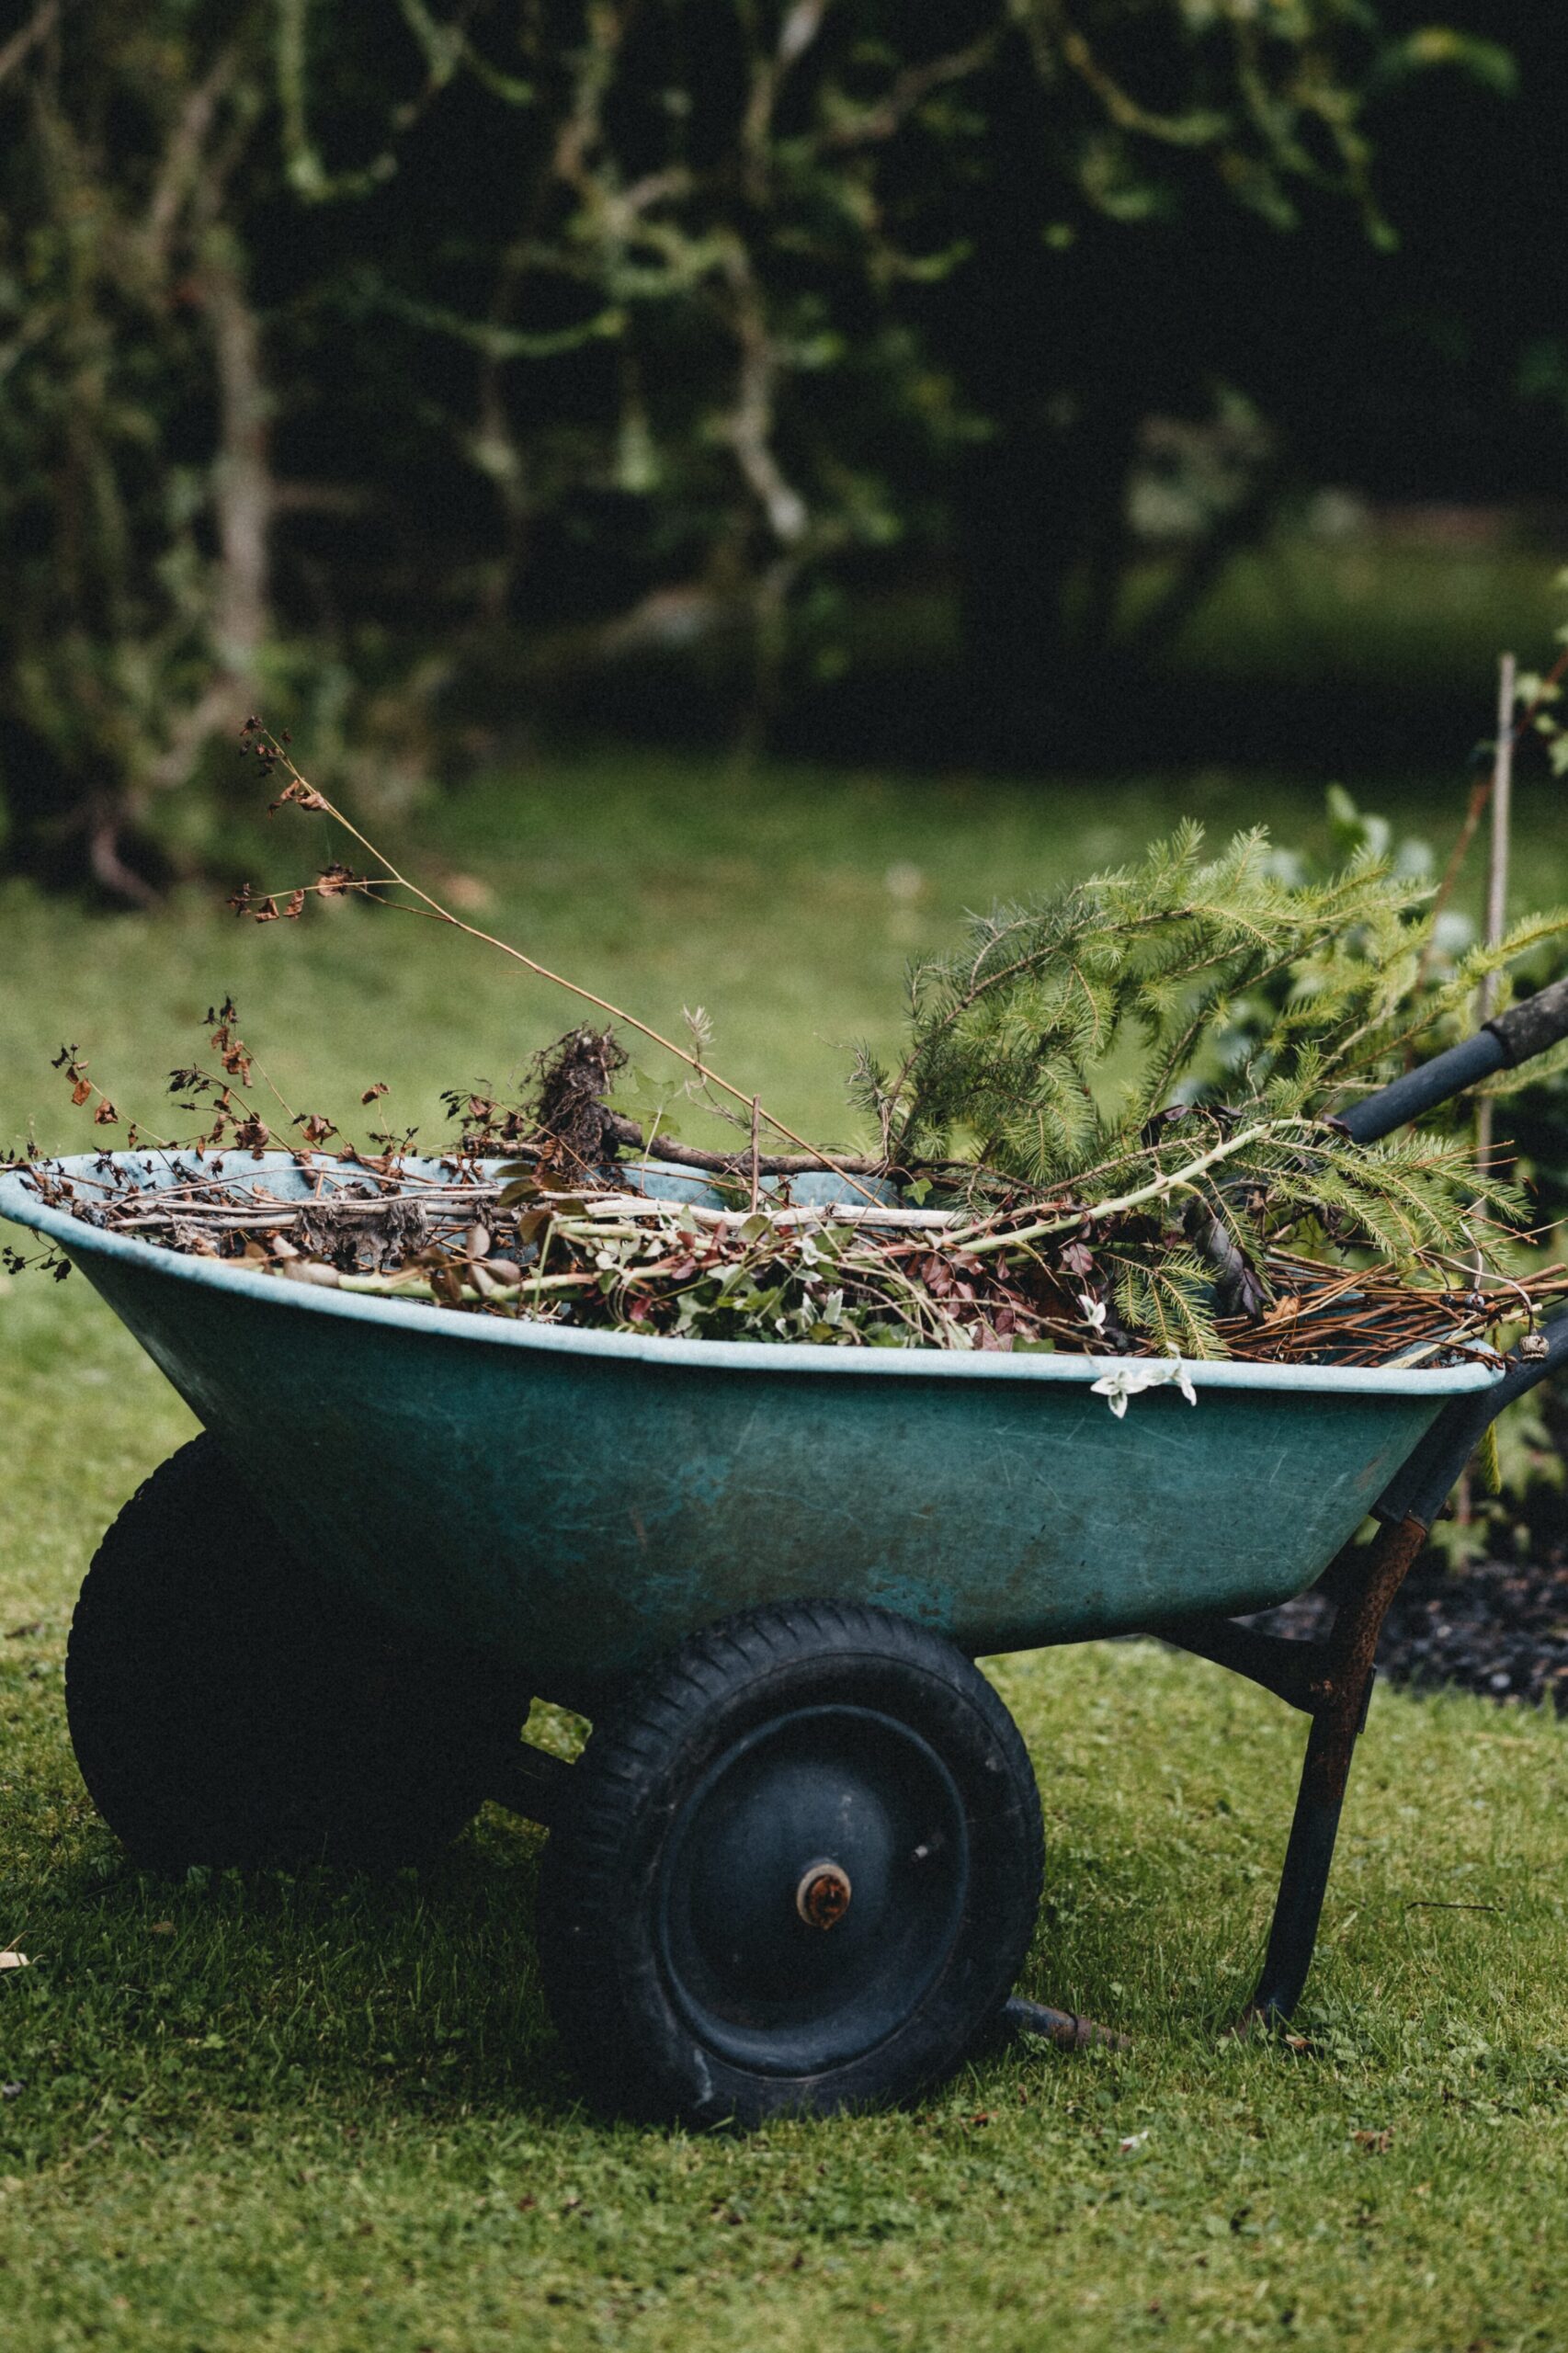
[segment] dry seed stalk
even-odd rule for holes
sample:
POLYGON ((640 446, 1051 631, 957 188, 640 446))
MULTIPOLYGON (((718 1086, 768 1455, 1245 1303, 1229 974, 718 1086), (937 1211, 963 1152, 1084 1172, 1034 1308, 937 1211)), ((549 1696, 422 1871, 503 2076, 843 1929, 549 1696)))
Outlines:
MULTIPOLYGON (((395 887, 405 891, 417 904, 403 911, 420 913, 511 959, 540 978, 632 1029, 687 1066, 706 1085, 717 1088, 743 1108, 753 1137, 751 1160, 756 1162, 756 1129, 763 1124, 812 1155, 813 1164, 843 1177, 866 1200, 874 1199, 851 1170, 808 1141, 765 1107, 757 1096, 734 1085, 699 1056, 682 1048, 650 1025, 585 985, 551 970, 521 949, 464 919, 408 877, 334 802, 303 777, 283 740, 251 718, 243 732, 254 742, 267 770, 281 767, 290 780, 275 807, 289 803, 335 819, 374 862, 385 867, 386 874, 371 879, 343 878, 339 870, 309 884, 292 886, 287 893, 289 914, 299 915, 307 893, 358 894, 392 907, 401 903, 378 898, 380 888, 395 887)), ((276 892, 254 905, 247 893, 237 910, 265 922, 278 915, 276 892)))

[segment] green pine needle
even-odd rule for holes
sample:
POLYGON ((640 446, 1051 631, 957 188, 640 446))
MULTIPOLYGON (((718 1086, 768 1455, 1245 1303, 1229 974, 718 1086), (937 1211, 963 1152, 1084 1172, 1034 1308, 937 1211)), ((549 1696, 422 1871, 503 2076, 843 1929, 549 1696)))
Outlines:
POLYGON ((1156 1347, 1205 1357, 1223 1352, 1215 1327, 1215 1265, 1195 1246, 1212 1222, 1259 1280, 1267 1250, 1288 1240, 1364 1254, 1407 1278, 1431 1279, 1432 1260, 1472 1256, 1482 1237, 1495 1258, 1524 1211, 1517 1190, 1478 1172, 1462 1139, 1414 1133, 1360 1148, 1332 1123, 1332 1114, 1469 1028, 1481 979, 1568 927, 1562 913, 1526 917, 1497 948, 1472 949, 1440 984, 1427 980, 1432 926, 1427 889, 1365 851, 1324 881, 1290 880, 1261 830, 1239 835, 1218 858, 1204 859, 1202 829, 1188 822, 1136 864, 971 921, 959 948, 910 972, 911 1046, 896 1071, 861 1054, 851 1085, 899 1164, 967 1164, 975 1194, 1024 1193, 1085 1211, 1139 1197, 1094 1243, 1110 1262, 1120 1321, 1156 1347))

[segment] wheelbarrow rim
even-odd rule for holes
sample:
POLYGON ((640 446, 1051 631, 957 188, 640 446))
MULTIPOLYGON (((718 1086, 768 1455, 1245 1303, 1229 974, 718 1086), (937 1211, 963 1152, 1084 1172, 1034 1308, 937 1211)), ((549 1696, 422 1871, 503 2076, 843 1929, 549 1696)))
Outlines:
MULTIPOLYGON (((290 1312, 340 1317, 421 1334, 449 1343, 530 1349, 540 1353, 698 1370, 834 1378, 999 1381, 1090 1385, 1124 1359, 1105 1356, 946 1350, 930 1347, 838 1347, 812 1343, 734 1341, 641 1335, 474 1314, 287 1281, 223 1261, 176 1253, 51 1208, 40 1199, 26 1165, 0 1173, 0 1216, 40 1233, 78 1261, 97 1256, 290 1312)), ((1486 1390, 1504 1376, 1494 1365, 1480 1360, 1457 1366, 1392 1369, 1182 1359, 1195 1387, 1317 1393, 1442 1396, 1486 1390)), ((93 1153, 34 1163, 53 1176, 77 1181, 97 1179, 106 1156, 93 1153)), ((245 1174, 260 1178, 309 1165, 310 1155, 271 1152, 245 1164, 245 1174)), ((159 1149, 106 1155, 144 1177, 148 1165, 170 1157, 159 1149)), ((443 1164, 410 1158, 405 1167, 415 1183, 443 1164)), ((325 1165, 348 1176, 353 1167, 333 1159, 325 1165)))

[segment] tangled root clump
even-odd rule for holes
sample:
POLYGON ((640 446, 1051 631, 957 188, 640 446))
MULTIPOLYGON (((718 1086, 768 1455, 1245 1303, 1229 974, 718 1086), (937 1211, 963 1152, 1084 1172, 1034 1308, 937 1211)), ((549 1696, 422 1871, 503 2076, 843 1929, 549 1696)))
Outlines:
POLYGON ((584 1026, 574 1029, 535 1057, 531 1102, 539 1143, 551 1165, 568 1172, 594 1169, 617 1157, 618 1145, 615 1116, 604 1100, 629 1057, 612 1030, 584 1026))

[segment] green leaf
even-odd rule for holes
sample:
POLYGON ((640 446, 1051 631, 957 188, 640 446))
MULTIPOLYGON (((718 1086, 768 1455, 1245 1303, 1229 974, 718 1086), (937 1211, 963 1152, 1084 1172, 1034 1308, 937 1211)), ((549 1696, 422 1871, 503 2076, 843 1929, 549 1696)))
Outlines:
POLYGON ((1423 73, 1442 68, 1457 69, 1499 96, 1511 98, 1518 94, 1519 69, 1513 52, 1501 44, 1448 25, 1436 24, 1416 29, 1385 47, 1370 77, 1369 86, 1394 85, 1423 73))

